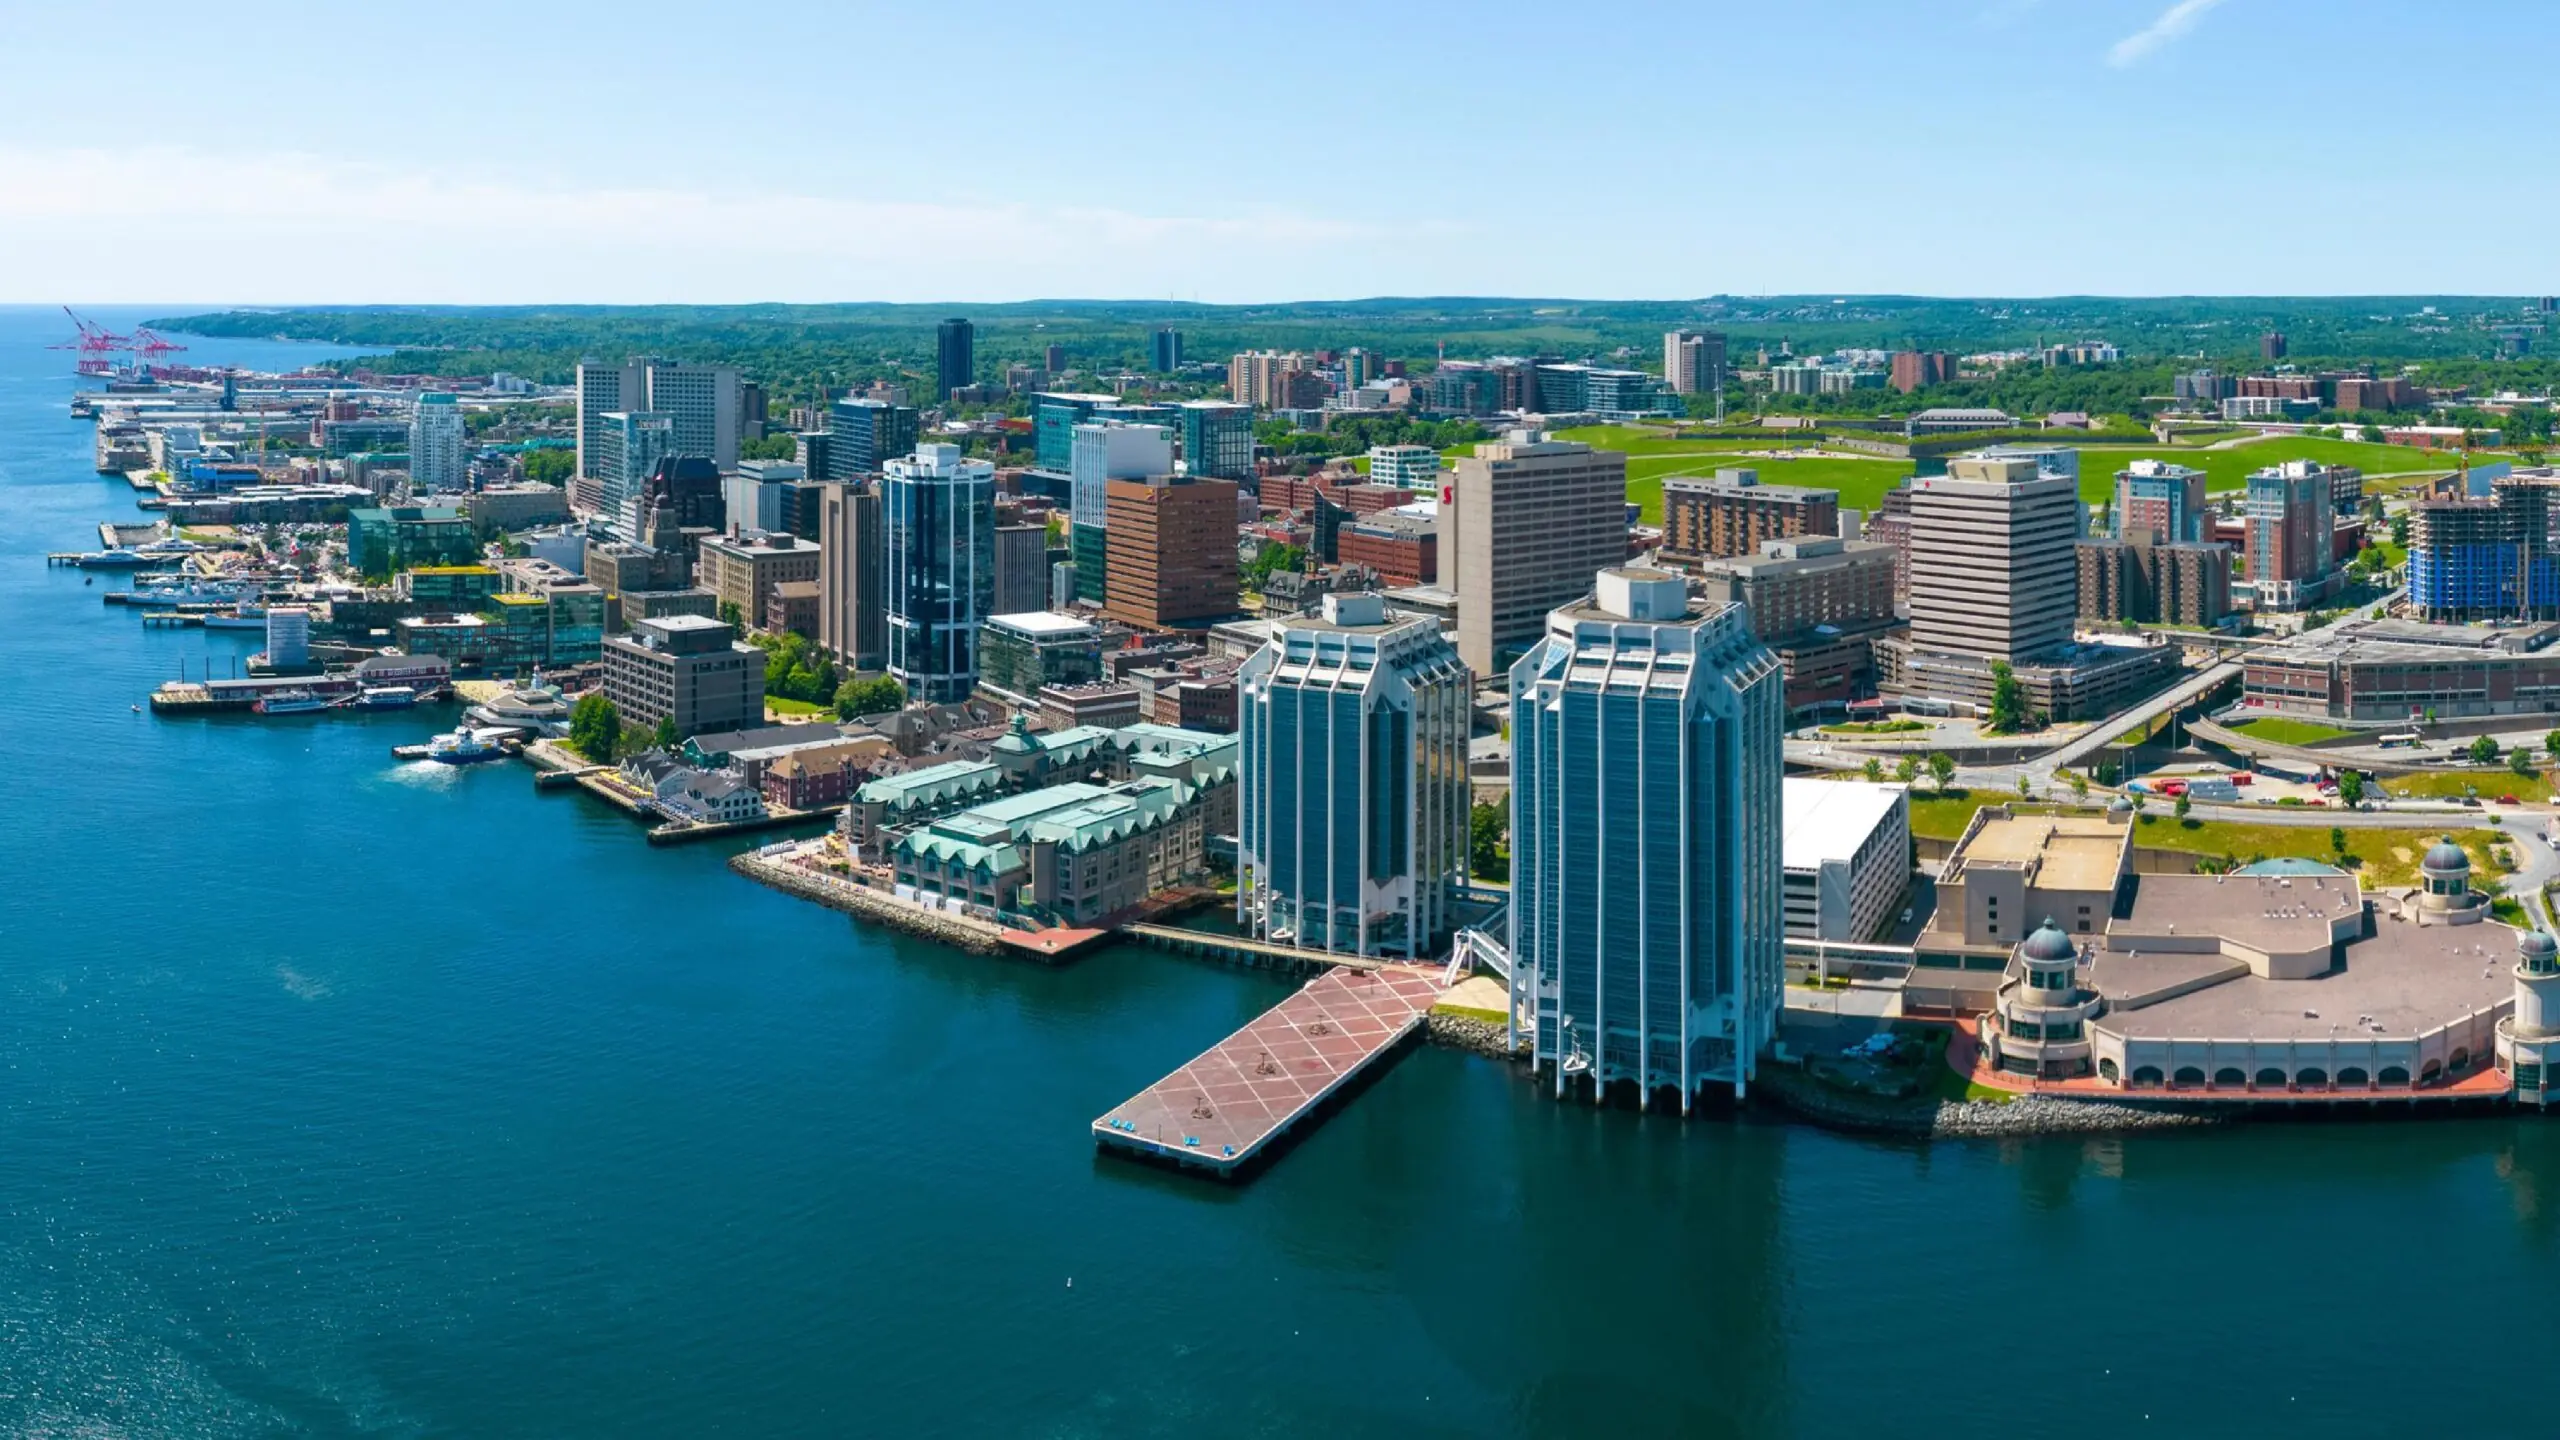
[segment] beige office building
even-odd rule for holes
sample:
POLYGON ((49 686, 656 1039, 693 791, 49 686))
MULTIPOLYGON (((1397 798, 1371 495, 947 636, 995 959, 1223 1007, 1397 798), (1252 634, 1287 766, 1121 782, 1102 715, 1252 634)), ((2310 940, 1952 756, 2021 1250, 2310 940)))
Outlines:
POLYGON ((1457 598, 1457 626, 1454 638, 1461 657, 1477 676, 1494 676, 1545 634, 1547 614, 1591 594, 1598 571, 1623 565, 1627 560, 1626 456, 1516 431, 1511 438, 1477 445, 1474 455, 1458 459, 1442 487, 1438 545, 1439 583, 1457 598))
POLYGON ((859 483, 837 482, 824 486, 820 505, 819 568, 820 598, 818 640, 822 648, 856 670, 884 670, 887 657, 886 586, 886 545, 882 501, 877 489, 859 483))
POLYGON ((741 536, 708 536, 699 543, 696 585, 712 593, 720 606, 736 605, 739 615, 751 626, 763 616, 776 586, 788 582, 821 579, 821 545, 786 534, 741 536))
POLYGON ((1912 649, 2020 661, 2062 652, 2072 644, 2077 607, 2077 543, 2081 511, 2075 480, 2059 474, 2041 474, 2033 458, 1965 458, 1949 461, 1949 474, 1916 481, 1911 505, 1910 642, 1912 649))
POLYGON ((764 654, 756 647, 737 641, 733 626, 691 614, 636 621, 630 634, 613 636, 603 643, 604 690, 626 725, 649 727, 671 717, 680 736, 757 726, 764 722, 764 654))

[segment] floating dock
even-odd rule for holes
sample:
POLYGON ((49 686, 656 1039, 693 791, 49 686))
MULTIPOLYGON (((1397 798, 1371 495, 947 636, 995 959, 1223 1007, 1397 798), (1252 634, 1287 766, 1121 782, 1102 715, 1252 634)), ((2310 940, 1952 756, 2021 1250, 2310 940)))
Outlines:
POLYGON ((1275 1141, 1302 1125, 1331 1098, 1418 1028, 1445 989, 1436 968, 1392 966, 1374 969, 1336 968, 1317 977, 1208 1051, 1092 1123, 1098 1146, 1232 1179, 1275 1141))

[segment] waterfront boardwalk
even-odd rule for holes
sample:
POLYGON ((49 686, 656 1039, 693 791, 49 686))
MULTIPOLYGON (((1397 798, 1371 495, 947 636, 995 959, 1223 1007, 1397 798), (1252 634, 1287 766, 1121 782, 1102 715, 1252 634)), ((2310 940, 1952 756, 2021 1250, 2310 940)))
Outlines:
POLYGON ((1324 972, 1220 1043, 1092 1123, 1093 1136, 1103 1148, 1233 1177, 1278 1139, 1310 1121, 1311 1114, 1419 1027, 1444 990, 1437 968, 1396 966, 1362 969, 1342 966, 1324 972))

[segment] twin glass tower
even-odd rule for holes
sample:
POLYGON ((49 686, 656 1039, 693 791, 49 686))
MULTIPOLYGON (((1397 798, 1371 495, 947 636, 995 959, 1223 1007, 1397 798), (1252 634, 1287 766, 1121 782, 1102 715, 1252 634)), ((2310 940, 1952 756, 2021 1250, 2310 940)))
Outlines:
MULTIPOLYGON (((1512 887, 1506 921, 1491 923, 1507 942, 1512 1005, 1558 1095, 1629 1081, 1647 1098, 1675 1093, 1683 1113, 1711 1086, 1741 1096, 1776 1028, 1783 985, 1782 805, 1783 675, 1739 606, 1691 602, 1680 576, 1615 568, 1599 573, 1595 594, 1551 613, 1546 634, 1510 669, 1512 887)), ((1471 783, 1466 772, 1472 676, 1433 622, 1388 623, 1378 596, 1328 596, 1323 616, 1288 620, 1238 674, 1243 753, 1237 922, 1264 940, 1388 959, 1436 962, 1446 957, 1466 889, 1471 783)))

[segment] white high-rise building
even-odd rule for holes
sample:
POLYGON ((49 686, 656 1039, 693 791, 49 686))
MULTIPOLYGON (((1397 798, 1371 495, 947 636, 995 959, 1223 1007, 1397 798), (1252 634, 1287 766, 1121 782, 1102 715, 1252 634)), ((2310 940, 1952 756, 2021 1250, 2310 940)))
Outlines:
POLYGON ((309 611, 306 606, 271 606, 266 613, 266 657, 270 666, 279 670, 289 671, 309 665, 309 611))
POLYGON ((1776 1030, 1783 970, 1782 767, 1783 675, 1738 605, 1691 603, 1681 578, 1657 570, 1603 570, 1594 596, 1552 612, 1546 636, 1510 669, 1513 746, 1511 972, 1514 1012, 1531 1014, 1535 1063, 1552 1068, 1557 1095, 1583 1076, 1597 1089, 1632 1081, 1644 1097, 1675 1090, 1684 1113, 1705 1086, 1729 1087, 1738 1099, 1776 1030))
POLYGON ((1118 421, 1079 423, 1072 427, 1068 471, 1070 479, 1070 553, 1077 568, 1080 598, 1099 604, 1107 597, 1107 482, 1116 479, 1141 479, 1174 474, 1173 431, 1166 426, 1118 421))
POLYGON ((2044 471, 2034 458, 1963 458, 1949 461, 1949 474, 1915 481, 1910 508, 1910 649, 2022 662, 2058 654, 2072 644, 2077 611, 2077 542, 2085 513, 2074 479, 2044 471))
POLYGON ((682 364, 655 358, 636 358, 616 367, 582 361, 577 368, 579 476, 602 482, 597 451, 609 415, 646 411, 665 415, 670 420, 670 454, 708 457, 725 472, 736 467, 739 447, 740 377, 734 366, 682 364))
POLYGON ((420 492, 458 492, 465 488, 467 479, 467 438, 464 416, 453 394, 427 393, 419 395, 411 420, 409 438, 409 467, 413 489, 420 492))
POLYGON ((957 445, 924 443, 910 458, 885 461, 882 493, 885 512, 888 670, 905 688, 910 699, 947 703, 965 700, 978 684, 978 630, 992 611, 994 596, 994 466, 988 461, 964 458, 957 445))
POLYGON ((1157 425, 1109 421, 1074 426, 1070 462, 1070 520, 1079 527, 1103 528, 1106 521, 1106 486, 1109 479, 1138 479, 1174 473, 1172 430, 1157 425))
POLYGON ((1427 445, 1401 444, 1373 446, 1368 452, 1370 482, 1400 486, 1407 489, 1437 493, 1441 468, 1439 452, 1427 445))
POLYGON ((1239 854, 1238 924, 1265 939, 1312 949, 1426 959, 1453 926, 1451 904, 1464 882, 1472 795, 1466 767, 1471 676, 1435 623, 1425 620, 1389 621, 1377 594, 1326 595, 1320 616, 1286 620, 1238 672, 1238 712, 1243 745, 1239 854))
POLYGON ((647 362, 647 408, 671 420, 671 454, 708 457, 724 472, 734 469, 739 461, 740 376, 735 366, 686 364, 653 359, 647 362))

